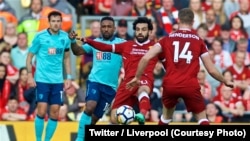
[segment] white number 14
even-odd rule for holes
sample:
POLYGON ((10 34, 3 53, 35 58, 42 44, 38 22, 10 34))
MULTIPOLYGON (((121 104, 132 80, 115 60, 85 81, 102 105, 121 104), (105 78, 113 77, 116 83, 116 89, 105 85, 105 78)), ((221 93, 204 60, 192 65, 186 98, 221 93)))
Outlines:
POLYGON ((179 58, 186 59, 186 63, 188 64, 192 63, 191 62, 192 57, 193 59, 192 52, 188 50, 189 46, 190 46, 190 42, 186 42, 184 46, 184 47, 180 53, 179 55, 179 41, 175 41, 173 42, 174 48, 174 62, 178 62, 179 60, 179 58))

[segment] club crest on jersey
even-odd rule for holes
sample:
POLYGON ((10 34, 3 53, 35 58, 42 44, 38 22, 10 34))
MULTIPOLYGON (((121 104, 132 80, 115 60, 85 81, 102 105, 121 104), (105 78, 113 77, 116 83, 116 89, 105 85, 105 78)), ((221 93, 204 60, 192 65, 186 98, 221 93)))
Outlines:
POLYGON ((65 40, 63 39, 61 39, 62 46, 63 45, 65 44, 65 40))

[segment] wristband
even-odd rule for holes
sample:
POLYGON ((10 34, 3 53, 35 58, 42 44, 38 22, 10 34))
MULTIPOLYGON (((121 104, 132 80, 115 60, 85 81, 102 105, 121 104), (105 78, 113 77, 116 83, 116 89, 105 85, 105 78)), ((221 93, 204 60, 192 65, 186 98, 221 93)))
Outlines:
POLYGON ((69 74, 67 74, 67 79, 70 80, 72 79, 72 76, 69 74))
POLYGON ((71 39, 71 43, 76 43, 76 39, 71 39))

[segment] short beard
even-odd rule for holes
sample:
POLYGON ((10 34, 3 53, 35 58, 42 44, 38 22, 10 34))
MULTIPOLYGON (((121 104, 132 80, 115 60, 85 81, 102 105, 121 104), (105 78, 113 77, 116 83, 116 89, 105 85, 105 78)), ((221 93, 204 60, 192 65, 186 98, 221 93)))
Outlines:
POLYGON ((143 38, 144 39, 138 38, 136 36, 136 40, 140 43, 143 43, 149 39, 149 35, 148 35, 143 38))

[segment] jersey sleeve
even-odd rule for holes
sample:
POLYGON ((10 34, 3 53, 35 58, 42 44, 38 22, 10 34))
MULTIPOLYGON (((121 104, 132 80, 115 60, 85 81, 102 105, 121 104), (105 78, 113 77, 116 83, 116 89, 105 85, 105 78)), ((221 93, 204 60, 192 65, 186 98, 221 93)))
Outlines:
POLYGON ((65 50, 65 52, 70 50, 70 47, 71 43, 70 39, 67 39, 66 42, 66 46, 64 52, 65 50))
POLYGON ((114 44, 110 45, 110 44, 103 43, 96 41, 95 41, 91 39, 87 39, 87 43, 92 46, 98 50, 106 52, 110 52, 119 53, 121 52, 121 49, 122 51, 126 42, 124 43, 118 44, 114 44))
POLYGON ((93 51, 93 50, 92 46, 86 43, 82 45, 82 47, 86 53, 92 53, 93 51))
POLYGON ((208 49, 205 43, 205 42, 202 41, 201 44, 201 51, 200 55, 201 55, 208 52, 208 49))
POLYGON ((39 35, 36 35, 33 40, 31 46, 30 45, 29 52, 30 52, 34 54, 36 54, 38 51, 40 47, 39 35))

